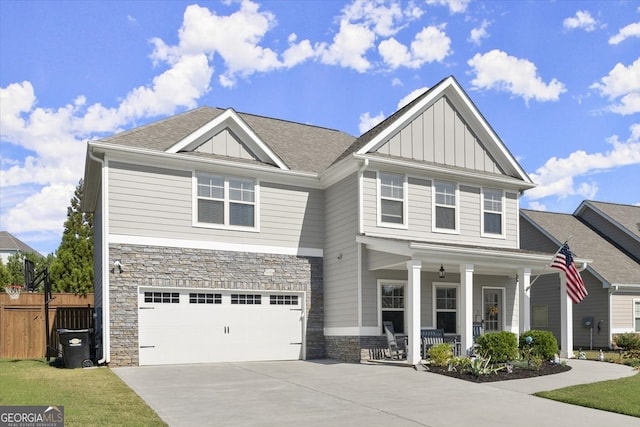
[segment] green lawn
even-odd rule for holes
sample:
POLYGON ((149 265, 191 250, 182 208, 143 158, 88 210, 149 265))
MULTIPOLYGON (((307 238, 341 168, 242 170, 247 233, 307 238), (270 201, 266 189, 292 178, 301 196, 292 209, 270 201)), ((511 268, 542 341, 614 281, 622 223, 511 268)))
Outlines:
POLYGON ((45 359, 23 360, 5 360, 0 360, 0 405, 18 405, 22 406, 39 405, 51 405, 64 406, 65 426, 110 426, 114 425, 133 426, 167 426, 153 410, 115 374, 107 367, 80 369, 62 369, 49 366, 45 359))
POLYGON ((640 417, 640 372, 633 376, 620 379, 600 382, 590 384, 573 386, 551 391, 535 393, 538 396, 576 405, 598 409, 638 417, 640 417))

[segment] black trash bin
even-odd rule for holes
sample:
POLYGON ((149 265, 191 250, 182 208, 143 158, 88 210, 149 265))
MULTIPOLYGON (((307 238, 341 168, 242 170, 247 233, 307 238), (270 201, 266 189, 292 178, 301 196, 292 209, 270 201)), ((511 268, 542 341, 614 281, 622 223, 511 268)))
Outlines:
POLYGON ((65 329, 58 329, 59 341, 62 348, 62 357, 64 368, 75 368, 90 367, 94 365, 90 357, 91 344, 90 344, 92 333, 91 329, 81 329, 77 330, 65 329))

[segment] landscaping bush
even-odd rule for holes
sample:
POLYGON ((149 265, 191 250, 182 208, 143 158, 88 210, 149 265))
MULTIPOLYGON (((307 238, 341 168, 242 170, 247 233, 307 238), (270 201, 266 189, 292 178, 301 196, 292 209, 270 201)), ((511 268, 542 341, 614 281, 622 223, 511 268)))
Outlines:
POLYGON ((478 337, 477 342, 479 346, 480 353, 495 362, 506 362, 517 358, 518 354, 518 347, 516 334, 506 331, 499 331, 501 332, 486 333, 478 337))
POLYGON ((433 346, 428 350, 428 354, 431 362, 434 366, 445 367, 443 366, 448 366, 449 362, 453 357, 453 350, 450 344, 446 343, 442 343, 433 346))
POLYGON ((544 360, 549 360, 553 359, 555 354, 559 353, 559 348, 555 337, 550 331, 535 330, 531 330, 521 334, 519 341, 519 347, 523 354, 533 357, 538 357, 544 360))
POLYGON ((621 333, 623 334, 614 335, 613 340, 617 347, 627 350, 640 350, 640 334, 634 333, 621 333))

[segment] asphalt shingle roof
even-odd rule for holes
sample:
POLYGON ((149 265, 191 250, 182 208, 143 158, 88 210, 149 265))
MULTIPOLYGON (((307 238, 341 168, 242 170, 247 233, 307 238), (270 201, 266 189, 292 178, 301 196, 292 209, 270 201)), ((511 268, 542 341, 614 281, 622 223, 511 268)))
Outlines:
POLYGON ((38 253, 37 251, 8 232, 6 231, 0 231, 0 251, 6 251, 4 252, 13 251, 30 252, 34 253, 38 253))
MULTIPOLYGON (((292 170, 319 173, 325 169, 354 142, 355 137, 336 130, 244 113, 237 113, 253 130, 292 170)), ((196 109, 102 139, 101 142, 160 151, 166 150, 225 111, 219 108, 201 107, 196 109)))
POLYGON ((522 209, 521 213, 547 232, 560 244, 570 236, 569 246, 576 257, 594 260, 588 266, 611 284, 640 284, 640 265, 603 238, 577 218, 570 214, 544 212, 522 209))
POLYGON ((592 201, 588 201, 588 203, 601 211, 619 224, 633 234, 640 237, 640 206, 629 205, 592 201))

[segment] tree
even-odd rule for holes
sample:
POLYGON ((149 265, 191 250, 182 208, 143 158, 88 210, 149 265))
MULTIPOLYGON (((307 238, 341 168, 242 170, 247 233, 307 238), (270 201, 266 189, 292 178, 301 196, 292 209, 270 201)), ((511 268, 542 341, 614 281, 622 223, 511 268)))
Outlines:
POLYGON ((84 189, 84 184, 82 178, 75 190, 74 195, 67 210, 67 218, 64 224, 64 230, 60 246, 56 251, 56 255, 50 266, 49 271, 53 292, 71 292, 84 295, 93 291, 93 215, 82 211, 80 207, 84 189))
MULTIPOLYGON (((37 253, 31 252, 17 252, 12 254, 8 257, 6 266, 1 266, 0 271, 4 270, 6 273, 6 279, 0 277, 0 290, 3 290, 6 285, 20 285, 25 286, 24 265, 24 260, 28 259, 34 263, 35 273, 37 274, 48 266, 50 262, 50 257, 46 258, 37 253), (6 280, 7 284, 4 284, 4 280, 6 280)), ((1 277, 5 273, 0 273, 1 277)))
POLYGON ((5 287, 10 285, 11 284, 10 275, 8 268, 4 265, 4 263, 1 258, 0 261, 0 292, 4 290, 5 287))

